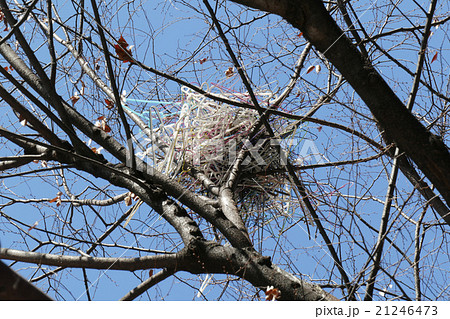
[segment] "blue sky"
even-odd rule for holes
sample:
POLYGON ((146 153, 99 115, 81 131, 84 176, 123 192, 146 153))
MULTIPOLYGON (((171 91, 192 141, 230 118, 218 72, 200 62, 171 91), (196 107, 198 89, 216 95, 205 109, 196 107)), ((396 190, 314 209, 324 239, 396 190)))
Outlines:
MULTIPOLYGON (((117 40, 121 34, 132 47, 133 56, 148 66, 174 75, 188 82, 206 87, 214 85, 227 92, 243 92, 243 86, 237 74, 227 78, 225 72, 232 64, 208 18, 195 11, 198 7, 171 1, 153 2, 109 4, 105 17, 110 34, 117 40)), ((382 158, 353 166, 304 170, 301 175, 321 216, 328 221, 327 228, 332 233, 350 278, 356 277, 367 258, 362 249, 376 241, 377 233, 362 223, 358 216, 374 227, 378 227, 390 169, 389 158, 382 158)), ((280 94, 292 75, 294 65, 306 44, 299 32, 275 16, 238 8, 227 1, 230 10, 225 12, 222 6, 218 13, 231 44, 247 71, 255 90, 280 94), (239 22, 251 22, 239 27, 239 22)), ((89 236, 102 234, 106 227, 103 222, 112 223, 128 209, 124 204, 103 208, 84 207, 83 214, 66 202, 58 207, 48 201, 60 191, 64 191, 58 169, 37 176, 4 177, 0 201, 4 212, 27 225, 39 224, 28 233, 42 240, 56 240, 64 243, 66 238, 45 235, 37 229, 41 227, 69 234, 75 232, 89 236), (35 203, 4 206, 14 196, 24 199, 43 199, 35 203)), ((246 217, 250 224, 265 224, 261 227, 252 227, 255 246, 281 267, 314 282, 327 283, 331 272, 333 281, 340 277, 314 226, 300 221, 304 214, 298 201, 292 201, 291 210, 265 209, 264 203, 246 217)), ((147 208, 141 205, 128 225, 117 230, 105 243, 121 245, 108 250, 108 256, 136 257, 147 252, 124 248, 130 246, 138 246, 143 249, 175 251, 180 248, 180 240, 173 230, 147 208), (156 235, 167 233, 164 242, 156 235)), ((296 152, 300 153, 306 141, 315 147, 326 161, 333 162, 373 156, 377 151, 365 142, 346 133, 324 125, 306 123, 298 131, 296 152)), ((178 273, 141 296, 145 300, 217 300, 233 300, 241 296, 249 299, 256 290, 247 290, 249 286, 240 280, 234 281, 221 297, 223 285, 205 287, 204 297, 196 297, 205 277, 178 273)), ((300 79, 292 94, 281 107, 283 111, 304 114, 329 85, 338 84, 338 73, 327 73, 327 63, 319 53, 313 50, 308 57, 300 79), (306 72, 309 66, 320 66, 320 72, 306 72)), ((61 59, 71 75, 60 75, 57 85, 58 93, 68 100, 83 87, 79 79, 84 79, 86 95, 73 106, 94 122, 100 116, 105 116, 116 135, 119 129, 117 116, 104 108, 104 96, 81 71, 72 56, 68 55, 61 59)), ((129 64, 116 61, 115 68, 121 90, 126 90, 128 99, 171 101, 180 102, 181 86, 134 67, 128 72, 129 64)), ((380 136, 369 112, 350 87, 344 83, 335 100, 320 108, 314 116, 351 127, 380 143, 380 136)), ((87 270, 93 300, 116 300, 149 276, 147 270, 134 272, 87 270)), ((59 296, 49 291, 51 296, 60 299, 86 300, 82 269, 71 269, 42 281, 38 284, 44 291, 50 285, 57 288, 59 296)), ((430 67, 436 72, 423 74, 442 86, 448 83, 448 23, 446 27, 434 28, 427 55, 431 56, 439 52, 438 58, 430 67)), ((392 214, 398 217, 392 224, 392 240, 404 248, 410 258, 414 248, 414 233, 400 228, 412 229, 403 213, 416 220, 420 214, 421 200, 416 198, 392 214)), ((72 170, 66 177, 72 193, 82 194, 82 198, 103 198, 124 192, 103 181, 72 170)), ((446 240, 436 242, 437 232, 427 232, 423 242, 428 248, 424 262, 424 277, 448 283, 445 272, 436 271, 433 267, 445 269, 449 263, 448 256, 437 251, 447 251, 446 240)), ((407 99, 412 79, 380 53, 374 53, 373 58, 377 68, 403 100, 407 99)), ((381 40, 378 44, 393 49, 389 52, 413 71, 417 56, 417 39, 410 33, 381 40)), ((2 217, 0 227, 2 248, 33 249, 37 243, 2 217)), ((380 2, 363 1, 358 3, 361 21, 370 33, 380 31, 382 27, 373 20, 389 13, 389 6, 383 7, 380 2), (376 11, 366 10, 373 5, 381 5, 376 11)), ((409 264, 389 245, 384 259, 392 273, 410 287, 409 293, 413 295, 413 281, 409 264)), ((407 0, 400 11, 393 10, 392 17, 385 26, 386 30, 412 26, 401 15, 408 15, 412 23, 425 23, 418 10, 410 11, 407 0)), ((421 90, 415 110, 426 123, 436 111, 427 114, 429 95, 421 90)), ((400 175, 398 183, 398 207, 402 206, 413 187, 400 175)), ((25 132, 7 106, 0 105, 5 115, 0 124, 25 132)), ((69 25, 76 21, 72 8, 64 2, 56 2, 62 18, 69 25)), ((84 54, 91 66, 101 56, 98 48, 86 43, 84 54)), ((25 276, 35 276, 36 265, 19 263, 13 266, 25 276)), ((398 293, 389 277, 381 273, 379 288, 398 293)), ((130 101, 127 106, 139 113, 148 110, 148 104, 130 101)), ((61 247, 52 250, 48 244, 39 251, 57 254, 67 250, 61 247)), ((1 156, 9 156, 18 150, 3 146, 0 150, 1 156)), ((46 47, 42 46, 38 52, 40 60, 47 62, 46 47)), ((106 80, 104 62, 99 60, 99 75, 106 80)), ((74 246, 86 250, 89 243, 72 242, 74 246)), ((201 227, 211 235, 209 224, 199 221, 201 227)), ((317 164, 317 157, 310 157, 305 164, 317 164)), ((214 275, 213 280, 220 281, 226 279, 226 275, 214 275)), ((430 212, 425 219, 431 223, 436 219, 430 212)), ((26 168, 35 169, 43 163, 32 163, 26 168)), ((94 41, 98 40, 96 33, 86 31, 94 41)), ((438 10, 441 15, 447 11, 444 3, 438 10)), ((55 32, 63 38, 64 33, 59 29, 55 32)), ((104 252, 100 248, 96 253, 101 257, 104 252)), ((34 38, 36 47, 42 38, 34 38)), ((423 289, 433 290, 431 283, 423 289)), ((23 28, 30 31, 31 22, 23 28)), ((443 101, 432 100, 437 105, 443 101)))

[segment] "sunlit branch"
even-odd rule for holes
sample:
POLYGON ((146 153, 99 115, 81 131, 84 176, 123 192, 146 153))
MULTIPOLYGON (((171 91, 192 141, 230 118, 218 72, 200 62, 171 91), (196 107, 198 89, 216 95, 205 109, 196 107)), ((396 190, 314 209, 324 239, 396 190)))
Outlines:
POLYGON ((124 270, 133 271, 141 269, 162 268, 176 268, 180 258, 179 254, 166 255, 155 255, 132 258, 119 258, 97 257, 76 256, 47 254, 23 251, 5 248, 0 248, 0 258, 5 259, 37 264, 53 266, 60 266, 74 268, 99 269, 124 270))
MULTIPOLYGON (((31 64, 36 71, 42 84, 44 91, 43 96, 48 98, 51 102, 52 106, 56 109, 64 124, 61 128, 66 131, 74 147, 80 152, 88 156, 93 154, 90 150, 78 137, 75 133, 74 128, 73 128, 69 117, 64 107, 60 97, 56 92, 40 63, 32 49, 20 30, 19 28, 16 28, 14 34, 16 39, 19 43, 30 61, 31 64)), ((0 4, 3 9, 3 12, 8 22, 12 25, 17 23, 10 10, 5 0, 0 0, 0 4)))
POLYGON ((25 22, 26 22, 30 14, 35 7, 39 0, 32 0, 34 1, 30 4, 28 6, 24 14, 22 15, 20 20, 12 26, 7 35, 6 35, 0 39, 0 45, 1 45, 11 38, 11 36, 13 36, 17 28, 21 28, 19 27, 25 22))
POLYGON ((277 109, 290 94, 294 88, 297 83, 298 79, 300 78, 301 72, 304 66, 305 61, 312 47, 311 43, 307 43, 295 65, 294 70, 294 72, 289 82, 286 86, 283 92, 275 99, 271 101, 270 102, 270 103, 274 109, 277 109))
POLYGON ((9 170, 7 169, 17 168, 30 163, 36 160, 40 160, 45 159, 48 157, 45 155, 20 155, 22 156, 0 158, 0 171, 9 170))
POLYGON ((38 119, 26 108, 20 103, 0 84, 0 97, 16 112, 31 126, 31 128, 38 132, 41 136, 54 145, 67 148, 69 146, 68 143, 64 143, 61 139, 48 128, 38 119))
MULTIPOLYGON (((29 149, 31 153, 45 154, 48 149, 57 151, 52 155, 56 156, 55 159, 63 163, 72 164, 77 168, 107 180, 114 184, 119 182, 119 186, 129 189, 139 188, 133 192, 142 198, 147 196, 148 200, 151 192, 154 197, 150 200, 156 200, 156 202, 147 203, 161 214, 163 206, 167 207, 171 206, 168 199, 161 195, 162 191, 152 185, 148 185, 138 178, 134 176, 125 168, 119 168, 112 165, 105 165, 105 163, 53 146, 26 138, 11 132, 0 127, 0 134, 7 138, 14 143, 26 149, 29 149)), ((197 195, 161 174, 154 170, 150 172, 146 171, 145 162, 137 161, 139 171, 144 175, 153 177, 146 177, 156 183, 171 184, 165 191, 177 199, 192 207, 194 211, 214 225, 225 235, 229 235, 228 240, 234 245, 238 247, 247 247, 251 245, 247 236, 240 231, 232 222, 220 215, 216 209, 211 206, 205 205, 204 201, 197 195)), ((186 229, 179 228, 179 230, 190 231, 190 228, 186 229)))
MULTIPOLYGON (((341 275, 343 280, 346 284, 348 289, 350 290, 350 281, 337 253, 336 252, 316 212, 308 197, 306 189, 300 179, 296 174, 290 162, 287 160, 286 167, 287 171, 292 182, 298 190, 301 196, 299 199, 302 199, 308 211, 313 218, 315 223, 318 228, 321 235, 326 243, 327 247, 330 252, 331 256, 337 267, 341 275)), ((263 123, 269 135, 273 137, 274 133, 270 125, 267 121, 268 112, 261 109, 251 86, 247 75, 244 69, 240 64, 233 51, 217 19, 213 10, 207 0, 202 1, 207 8, 210 15, 222 39, 228 53, 232 59, 235 66, 251 98, 253 104, 258 112, 263 123)), ((354 296, 350 295, 350 299, 354 299, 354 296)))

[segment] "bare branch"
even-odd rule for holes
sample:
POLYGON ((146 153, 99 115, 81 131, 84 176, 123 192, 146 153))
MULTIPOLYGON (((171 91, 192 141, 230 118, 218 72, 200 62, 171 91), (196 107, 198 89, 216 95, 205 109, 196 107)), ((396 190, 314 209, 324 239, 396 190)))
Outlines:
POLYGON ((19 300, 26 301, 51 301, 52 299, 34 286, 27 280, 12 270, 7 265, 0 261, 0 300, 19 301, 19 300))
POLYGON ((383 252, 384 240, 385 240, 387 227, 389 221, 391 205, 392 205, 394 191, 396 187, 396 185, 398 170, 397 158, 399 155, 399 150, 397 147, 395 155, 395 158, 392 166, 386 198, 386 201, 384 206, 379 229, 378 237, 373 257, 373 267, 369 275, 366 291, 365 295, 364 300, 372 300, 373 296, 373 288, 375 284, 376 276, 380 268, 381 257, 383 252))
POLYGON ((44 265, 68 267, 75 268, 98 269, 126 270, 133 271, 141 269, 164 268, 172 268, 176 269, 179 262, 180 256, 179 254, 170 254, 147 256, 132 258, 112 258, 75 256, 59 255, 45 254, 33 252, 29 252, 5 248, 0 248, 0 258, 44 265))
POLYGON ((109 78, 118 112, 124 128, 126 134, 128 150, 127 157, 127 164, 131 163, 131 169, 133 173, 136 168, 136 164, 133 145, 130 128, 125 115, 120 96, 120 94, 117 88, 116 79, 112 66, 109 51, 106 40, 101 23, 98 8, 95 0, 91 0, 91 4, 93 9, 102 45, 107 66, 109 78))
POLYGON ((129 292, 119 300, 124 301, 130 301, 135 299, 142 294, 152 287, 159 283, 165 279, 171 276, 176 272, 168 269, 164 269, 159 272, 153 275, 129 292))

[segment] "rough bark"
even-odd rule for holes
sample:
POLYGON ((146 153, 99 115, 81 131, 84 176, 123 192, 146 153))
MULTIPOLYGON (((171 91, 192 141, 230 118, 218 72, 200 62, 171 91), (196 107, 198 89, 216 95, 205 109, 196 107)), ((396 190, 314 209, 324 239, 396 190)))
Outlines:
MULTIPOLYGON (((321 0, 283 0, 279 1, 249 0, 232 0, 234 2, 279 15, 295 27, 303 32, 303 36, 315 46, 341 73, 368 107, 388 140, 394 142, 400 150, 413 160, 419 168, 438 190, 449 206, 450 204, 450 154, 448 148, 439 137, 430 132, 410 112, 368 60, 357 50, 325 8, 321 0)), ((441 217, 450 225, 450 216, 441 217)))
MULTIPOLYGON (((64 267, 127 270, 132 271, 140 269, 161 268, 167 268, 173 271, 187 271, 191 273, 218 273, 234 275, 246 280, 256 287, 264 289, 268 286, 275 286, 281 291, 283 300, 337 300, 334 296, 330 295, 318 286, 302 280, 282 270, 271 262, 269 257, 263 256, 251 247, 226 247, 214 242, 206 241, 195 223, 186 213, 183 209, 167 198, 165 194, 161 191, 151 188, 138 179, 129 175, 125 168, 113 168, 103 163, 74 154, 66 150, 55 148, 51 150, 28 138, 19 136, 0 127, 0 134, 32 153, 45 153, 58 162, 73 164, 78 169, 107 180, 115 185, 131 190, 163 217, 178 231, 186 246, 176 254, 147 256, 136 258, 99 258, 84 256, 73 256, 45 254, 0 248, 0 258, 33 263, 64 267)), ((237 227, 217 211, 217 219, 223 219, 222 223, 227 222, 233 228, 237 227)))
POLYGON ((143 269, 166 268, 172 272, 185 271, 195 274, 206 273, 216 273, 234 275, 249 281, 252 285, 263 290, 268 286, 274 286, 281 291, 281 300, 330 301, 338 299, 326 292, 318 286, 298 278, 274 265, 268 257, 263 256, 251 248, 240 249, 232 247, 226 247, 214 242, 204 240, 200 238, 196 238, 178 253, 164 256, 146 256, 138 258, 110 258, 75 256, 66 256, 28 252, 0 248, 0 254, 1 258, 45 265, 59 266, 75 268, 110 269, 131 271, 143 269))

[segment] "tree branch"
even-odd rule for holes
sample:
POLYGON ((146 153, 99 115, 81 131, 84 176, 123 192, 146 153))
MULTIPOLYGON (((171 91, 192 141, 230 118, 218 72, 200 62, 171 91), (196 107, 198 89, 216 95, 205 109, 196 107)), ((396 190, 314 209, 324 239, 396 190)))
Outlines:
POLYGON ((366 301, 372 300, 376 276, 380 268, 380 264, 383 251, 384 241, 387 234, 386 230, 388 223, 396 184, 398 172, 398 162, 399 150, 397 147, 395 154, 396 158, 394 160, 391 170, 386 198, 384 206, 379 229, 378 236, 373 255, 373 266, 368 278, 367 283, 366 291, 364 299, 366 301))
MULTIPOLYGON (((51 102, 51 104, 56 110, 60 116, 64 125, 60 127, 67 133, 73 145, 80 153, 88 156, 94 154, 77 136, 73 128, 70 120, 61 100, 60 96, 56 92, 54 86, 52 86, 50 81, 33 51, 26 40, 19 28, 15 28, 14 33, 16 40, 20 43, 21 47, 24 51, 38 75, 45 93, 42 97, 47 97, 51 102)), ((5 0, 0 0, 0 5, 5 16, 9 24, 15 25, 17 22, 11 13, 5 0)), ((7 46, 5 43, 0 46, 7 46)))
POLYGON ((0 300, 5 301, 51 301, 52 299, 40 290, 33 285, 27 280, 18 274, 0 260, 0 300))
POLYGON ((370 63, 356 49, 331 17, 324 7, 322 2, 317 0, 301 0, 290 1, 284 0, 275 2, 259 0, 235 0, 235 2, 280 15, 295 27, 301 30, 306 38, 321 52, 330 60, 352 86, 369 108, 390 140, 394 141, 398 147, 412 159, 437 188, 448 204, 450 204, 450 154, 446 145, 436 136, 430 132, 407 110, 405 106, 370 63), (410 136, 414 136, 413 141, 410 136))
POLYGON ((149 289, 162 281, 167 278, 173 275, 175 272, 174 270, 165 268, 159 272, 149 278, 143 282, 133 289, 120 299, 122 301, 130 301, 135 299, 149 289))
POLYGON ((108 47, 103 29, 101 22, 96 0, 91 0, 91 4, 93 9, 98 31, 102 45, 107 66, 108 74, 111 86, 113 93, 116 106, 126 134, 128 150, 127 157, 127 164, 130 164, 133 173, 136 169, 136 164, 135 157, 130 128, 125 115, 120 96, 117 86, 115 77, 111 61, 108 47))
POLYGON ((133 271, 138 270, 156 268, 172 268, 176 269, 181 256, 180 253, 148 256, 133 258, 119 258, 97 257, 76 256, 58 255, 29 252, 5 248, 0 248, 0 259, 6 259, 43 265, 69 267, 74 268, 101 269, 124 270, 133 271))

